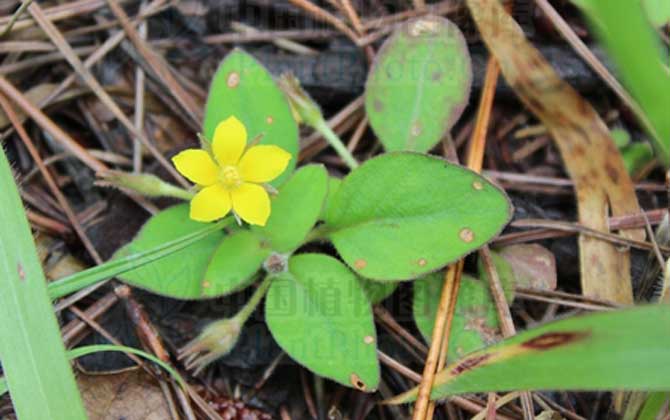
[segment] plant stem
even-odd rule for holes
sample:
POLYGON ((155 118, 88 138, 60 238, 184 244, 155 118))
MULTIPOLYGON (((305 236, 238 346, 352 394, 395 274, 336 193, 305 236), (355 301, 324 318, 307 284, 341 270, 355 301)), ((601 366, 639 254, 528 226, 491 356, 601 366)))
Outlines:
POLYGON ((256 289, 250 299, 245 305, 234 317, 239 321, 241 325, 244 324, 249 317, 254 311, 263 297, 264 297, 272 281, 272 276, 267 275, 264 279, 260 285, 256 289))
POLYGON ((320 133, 321 133, 328 142, 348 166, 352 169, 358 168, 359 164, 352 154, 351 154, 337 134, 331 129, 324 119, 320 119, 312 126, 320 133))

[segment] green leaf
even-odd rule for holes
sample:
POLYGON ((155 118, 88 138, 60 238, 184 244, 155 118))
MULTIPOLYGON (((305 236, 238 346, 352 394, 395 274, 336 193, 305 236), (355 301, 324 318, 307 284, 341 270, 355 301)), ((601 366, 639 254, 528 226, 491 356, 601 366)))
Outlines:
POLYGON ((663 47, 655 30, 649 23, 640 1, 621 1, 613 2, 598 0, 573 0, 588 16, 597 30, 626 86, 645 114, 646 120, 642 122, 654 140, 654 146, 658 158, 667 168, 670 164, 670 119, 667 114, 670 107, 670 96, 658 92, 670 92, 670 75, 668 68, 667 52, 663 47), (621 26, 621 22, 625 22, 625 31, 621 26))
POLYGON ((79 420, 87 418, 65 351, 58 324, 47 291, 46 281, 38 257, 33 238, 10 166, 1 145, 0 148, 0 189, 3 197, 0 206, 0 219, 2 223, 0 230, 0 339, 0 356, 2 360, 2 367, 17 417, 21 419, 58 420, 63 419, 79 420))
POLYGON ((361 277, 357 277, 370 303, 374 305, 381 302, 391 295, 396 289, 399 283, 387 282, 380 282, 363 278, 361 277))
POLYGON ((96 283, 119 275, 125 272, 147 264, 170 255, 189 246, 207 236, 220 230, 235 220, 230 217, 213 224, 205 225, 199 230, 171 241, 163 243, 150 249, 134 254, 117 258, 57 280, 48 284, 48 291, 51 299, 56 299, 77 291, 96 283))
POLYGON ((272 212, 265 227, 252 227, 253 231, 263 239, 273 251, 284 253, 291 252, 303 244, 305 238, 317 221, 322 210, 328 189, 328 175, 323 165, 309 165, 300 169, 280 188, 279 193, 272 201, 272 212))
MULTIPOLYGON (((467 275, 462 275, 454 316, 450 332, 448 361, 454 361, 460 359, 466 354, 494 343, 499 339, 498 322, 497 313, 486 284, 467 275)), ((444 279, 444 272, 434 273, 414 282, 413 313, 414 319, 419 330, 427 342, 431 342, 435 319, 440 300, 444 279)))
POLYGON ((250 141, 257 136, 263 134, 260 144, 275 144, 293 155, 286 171, 271 184, 280 185, 290 174, 295 166, 299 149, 298 142, 298 127, 286 99, 267 70, 250 55, 239 49, 235 49, 224 58, 212 80, 205 109, 203 128, 205 138, 211 141, 217 124, 227 118, 234 115, 246 126, 250 141))
POLYGON ((446 19, 435 16, 425 16, 413 20, 402 26, 384 43, 370 72, 366 87, 365 106, 372 127, 387 151, 407 150, 425 152, 431 149, 451 128, 460 117, 469 97, 472 77, 471 62, 465 39, 458 27, 446 19))
POLYGON ((266 258, 270 255, 270 249, 254 234, 247 230, 241 230, 224 238, 211 256, 210 262, 206 269, 203 279, 202 297, 210 298, 229 294, 242 289, 253 282, 254 276, 261 267, 266 258))
POLYGON ((637 419, 642 420, 656 420, 665 411, 664 408, 668 400, 669 396, 667 392, 655 392, 650 394, 649 394, 643 406, 637 419))
POLYGON ((328 210, 331 205, 333 198, 338 190, 342 183, 342 180, 343 179, 331 176, 328 179, 328 193, 326 197, 324 207, 323 205, 322 213, 319 218, 320 220, 324 220, 328 211, 328 210))
POLYGON ((380 372, 376 352, 376 334, 370 305, 355 275, 336 259, 320 254, 300 254, 289 259, 289 271, 274 278, 266 299, 266 322, 277 343, 295 360, 317 374, 331 379, 344 385, 371 392, 378 387, 380 372))
POLYGON ((653 160, 654 156, 652 147, 647 142, 635 142, 620 150, 624 161, 624 164, 628 172, 631 176, 635 176, 640 171, 644 169, 653 160))
MULTIPOLYGON (((431 397, 435 399, 462 393, 509 391, 514 390, 631 390, 661 391, 670 389, 670 333, 670 311, 665 304, 628 309, 575 317, 551 323, 520 334, 484 350, 473 353, 446 368, 437 374, 431 397)), ((402 403, 412 401, 416 398, 417 389, 415 388, 393 399, 388 403, 402 403)))
POLYGON ((642 0, 643 5, 649 19, 655 27, 661 27, 670 24, 670 3, 666 0, 642 0))
MULTIPOLYGON (((213 253, 223 238, 223 232, 216 232, 173 254, 168 258, 163 258, 124 273, 119 277, 125 282, 161 295, 182 299, 198 299, 204 296, 203 284, 205 280, 204 276, 213 253)), ((131 242, 116 252, 114 258, 123 257, 148 250, 200 230, 208 225, 194 221, 189 218, 189 204, 180 204, 164 210, 150 218, 131 242)))
POLYGON ((435 157, 412 153, 395 152, 379 156, 369 160, 348 175, 335 195, 327 213, 325 229, 344 261, 360 274, 370 279, 395 281, 411 279, 436 270, 484 245, 498 234, 511 217, 511 207, 505 193, 485 178, 469 170, 435 157))

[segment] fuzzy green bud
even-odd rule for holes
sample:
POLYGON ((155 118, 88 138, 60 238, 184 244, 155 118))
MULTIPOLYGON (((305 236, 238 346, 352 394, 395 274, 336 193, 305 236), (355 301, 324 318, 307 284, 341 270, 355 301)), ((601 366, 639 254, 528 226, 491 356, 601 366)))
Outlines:
POLYGON ((98 173, 99 180, 95 185, 104 186, 109 186, 127 190, 149 197, 171 197, 189 200, 193 198, 193 193, 168 183, 154 175, 145 173, 131 173, 127 172, 110 170, 98 173))
POLYGON ((284 93, 288 100, 294 115, 299 123, 303 123, 312 127, 315 127, 323 121, 323 116, 320 108, 304 89, 301 87, 300 83, 296 77, 289 73, 284 73, 279 77, 278 84, 280 88, 284 93))
POLYGON ((219 358, 229 353, 238 341, 241 329, 244 321, 237 316, 232 318, 219 320, 208 325, 200 334, 200 335, 185 345, 179 352, 179 359, 184 359, 186 369, 195 369, 194 374, 197 374, 208 365, 219 358))

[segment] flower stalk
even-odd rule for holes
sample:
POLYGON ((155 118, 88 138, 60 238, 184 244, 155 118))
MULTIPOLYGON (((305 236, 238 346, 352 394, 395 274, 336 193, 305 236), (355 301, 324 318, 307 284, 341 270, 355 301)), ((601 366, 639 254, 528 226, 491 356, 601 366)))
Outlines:
POLYGON ((221 319, 210 324, 194 339, 189 342, 179 351, 178 359, 183 360, 187 369, 194 369, 195 376, 201 372, 206 366, 229 353, 235 346, 239 338, 242 328, 267 292, 272 280, 272 276, 266 276, 259 286, 258 286, 249 300, 239 312, 231 318, 221 319))
POLYGON ((325 120, 320 108, 316 103, 302 87, 297 79, 291 74, 283 74, 278 81, 279 86, 286 96, 292 109, 297 121, 311 127, 320 133, 334 149, 336 152, 352 170, 359 166, 358 162, 347 148, 339 137, 330 127, 325 120))

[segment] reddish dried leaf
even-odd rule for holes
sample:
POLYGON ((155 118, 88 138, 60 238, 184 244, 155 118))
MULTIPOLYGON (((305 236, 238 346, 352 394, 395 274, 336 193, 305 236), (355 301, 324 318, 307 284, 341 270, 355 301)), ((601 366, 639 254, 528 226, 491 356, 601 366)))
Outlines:
POLYGON ((543 246, 536 244, 520 244, 505 247, 499 250, 499 255, 509 262, 514 273, 516 286, 544 290, 555 290, 557 285, 556 261, 554 255, 543 246))

